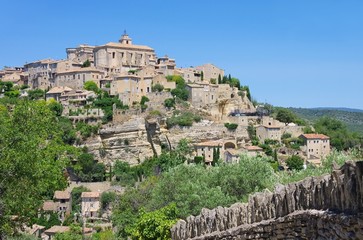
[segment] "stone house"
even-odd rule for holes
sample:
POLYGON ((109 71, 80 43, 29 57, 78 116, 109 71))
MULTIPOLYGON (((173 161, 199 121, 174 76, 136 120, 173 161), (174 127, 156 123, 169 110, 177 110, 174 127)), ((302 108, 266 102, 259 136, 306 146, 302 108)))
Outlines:
POLYGON ((100 208, 100 193, 98 192, 82 192, 81 196, 82 202, 82 216, 88 218, 94 218, 98 217, 100 208))
POLYGON ((192 83, 201 82, 201 72, 198 70, 192 67, 188 68, 179 68, 175 69, 174 73, 175 75, 179 75, 183 77, 186 82, 192 83))
POLYGON ((72 206, 71 195, 69 192, 65 191, 55 191, 53 199, 54 202, 56 207, 56 210, 60 216, 63 221, 65 217, 65 215, 71 214, 72 206))
POLYGON ((276 140, 280 142, 281 140, 282 133, 281 128, 280 126, 268 125, 261 125, 256 127, 256 134, 259 139, 262 143, 264 143, 266 139, 276 140))
POLYGON ((214 84, 202 83, 197 84, 193 83, 195 84, 187 84, 186 87, 189 93, 188 99, 193 106, 196 107, 202 107, 209 104, 213 104, 217 103, 218 99, 218 95, 219 91, 218 90, 219 86, 214 84))
POLYGON ((144 66, 151 65, 155 66, 156 62, 156 55, 154 49, 147 46, 138 45, 134 45, 131 38, 125 32, 122 36, 118 43, 112 42, 99 46, 94 47, 94 65, 98 68, 106 71, 108 75, 112 76, 132 69, 136 69, 144 66))
POLYGON ((161 57, 157 59, 157 62, 155 66, 156 71, 166 76, 170 75, 174 75, 175 65, 176 67, 175 59, 171 59, 166 55, 163 57, 161 57))
POLYGON ((240 159, 240 155, 244 153, 243 152, 241 149, 227 149, 224 153, 224 161, 227 163, 239 163, 240 159))
POLYGON ((304 146, 302 150, 305 151, 306 156, 308 161, 319 160, 316 162, 320 162, 322 158, 326 157, 330 152, 330 138, 327 136, 323 134, 303 134, 299 136, 304 140, 304 146))
POLYGON ((244 146, 243 148, 243 152, 247 154, 249 156, 256 156, 263 153, 263 149, 261 147, 255 146, 244 146))
POLYGON ((201 73, 202 71, 203 73, 203 81, 211 82, 211 79, 215 79, 217 84, 219 75, 222 79, 224 75, 224 70, 219 68, 216 66, 210 63, 209 63, 199 66, 198 65, 195 69, 201 73))
POLYGON ((72 89, 68 87, 54 87, 47 92, 46 93, 46 100, 53 99, 59 102, 62 95, 66 94, 71 91, 72 91, 72 89))
POLYGON ((211 165, 211 164, 213 161, 213 153, 215 149, 219 148, 220 152, 220 156, 223 157, 223 142, 219 140, 217 141, 208 141, 194 144, 195 153, 196 156, 200 156, 204 157, 204 160, 207 165, 211 165))
POLYGON ((66 60, 61 60, 45 59, 25 64, 24 67, 25 71, 28 75, 28 85, 34 89, 38 88, 44 90, 46 90, 55 86, 56 74, 60 72, 68 71, 72 69, 80 68, 81 65, 72 61, 66 60))
POLYGON ((87 68, 69 69, 71 70, 61 71, 57 72, 55 79, 55 85, 58 86, 66 86, 75 89, 83 89, 85 81, 94 81, 100 88, 100 81, 104 78, 105 74, 104 72, 93 67, 85 67, 87 68))
POLYGON ((95 46, 91 46, 86 44, 82 44, 75 48, 67 48, 66 51, 67 55, 67 59, 82 64, 88 60, 90 61, 91 65, 93 65, 94 61, 93 53, 95 46))

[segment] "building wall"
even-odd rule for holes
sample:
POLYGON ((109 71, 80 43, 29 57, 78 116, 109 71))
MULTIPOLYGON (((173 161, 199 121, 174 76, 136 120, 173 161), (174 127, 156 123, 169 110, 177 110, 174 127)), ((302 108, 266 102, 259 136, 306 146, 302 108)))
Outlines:
POLYGON ((98 216, 98 212, 100 208, 100 203, 99 198, 91 198, 85 197, 87 198, 82 198, 82 215, 88 217, 96 217, 98 216))
POLYGON ((308 159, 311 158, 312 155, 317 157, 320 158, 327 156, 330 152, 330 140, 328 139, 307 139, 306 142, 306 152, 308 159))
POLYGON ((202 71, 203 71, 204 81, 208 81, 208 82, 212 79, 216 79, 218 82, 218 76, 220 75, 222 79, 224 75, 224 70, 219 68, 212 64, 206 64, 196 67, 197 70, 201 72, 202 71))
POLYGON ((256 129, 256 134, 258 138, 259 138, 261 142, 263 142, 267 139, 269 139, 281 141, 281 129, 279 128, 267 128, 263 126, 258 126, 256 129))
POLYGON ((213 161, 213 153, 214 149, 220 148, 220 157, 224 156, 222 150, 223 152, 222 146, 195 146, 196 154, 196 156, 204 156, 204 160, 207 164, 208 163, 213 161))

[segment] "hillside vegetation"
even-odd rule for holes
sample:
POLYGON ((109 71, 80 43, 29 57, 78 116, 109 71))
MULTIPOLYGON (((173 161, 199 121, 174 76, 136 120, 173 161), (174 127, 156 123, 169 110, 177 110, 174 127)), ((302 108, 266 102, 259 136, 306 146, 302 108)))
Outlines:
POLYGON ((317 109, 297 108, 288 108, 300 117, 309 121, 313 123, 317 121, 319 118, 324 117, 329 117, 334 118, 344 123, 350 131, 357 132, 361 134, 363 134, 363 112, 344 110, 336 109, 317 109))

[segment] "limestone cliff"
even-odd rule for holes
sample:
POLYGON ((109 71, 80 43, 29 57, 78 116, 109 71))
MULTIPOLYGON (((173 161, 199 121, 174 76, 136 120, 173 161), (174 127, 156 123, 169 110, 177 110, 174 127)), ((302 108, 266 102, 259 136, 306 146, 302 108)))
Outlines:
POLYGON ((285 186, 277 186, 274 192, 265 191, 250 196, 248 203, 237 203, 228 208, 220 207, 211 210, 203 209, 200 215, 188 217, 185 221, 181 219, 171 230, 173 240, 186 239, 363 239, 363 162, 348 162, 338 170, 334 170, 331 175, 316 177, 311 177, 299 182, 289 184, 285 186))

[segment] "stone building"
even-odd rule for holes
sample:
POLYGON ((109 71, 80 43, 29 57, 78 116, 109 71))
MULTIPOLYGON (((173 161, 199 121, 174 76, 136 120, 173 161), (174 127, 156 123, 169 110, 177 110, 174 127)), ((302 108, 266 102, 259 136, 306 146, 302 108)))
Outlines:
POLYGON ((88 60, 90 61, 91 65, 93 65, 94 61, 94 57, 93 52, 95 47, 86 44, 82 44, 75 48, 67 48, 66 51, 67 55, 67 59, 71 61, 77 62, 81 64, 82 64, 88 60))
POLYGON ((87 218, 93 218, 98 217, 98 212, 100 209, 100 193, 98 192, 82 192, 81 196, 82 202, 82 216, 83 216, 87 218))
POLYGON ((60 101, 60 97, 65 94, 71 91, 72 91, 72 89, 68 87, 54 87, 47 92, 46 93, 46 100, 54 99, 55 100, 59 102, 60 101))
POLYGON ((208 63, 200 66, 197 66, 195 69, 201 73, 203 72, 203 79, 201 80, 209 82, 213 79, 217 81, 215 82, 218 83, 218 81, 219 75, 222 79, 224 75, 224 70, 219 68, 212 64, 208 63))
POLYGON ((223 154, 223 141, 219 140, 217 141, 210 141, 198 143, 194 144, 195 152, 196 152, 196 156, 201 156, 204 158, 205 164, 210 165, 213 161, 213 153, 218 147, 222 158, 223 154))
POLYGON ((161 73, 166 76, 170 75, 174 75, 175 68, 176 66, 175 59, 171 59, 166 55, 163 57, 161 57, 157 59, 157 64, 156 62, 155 69, 160 73, 161 73))
POLYGON ((134 45, 131 38, 125 32, 122 36, 118 43, 112 42, 99 46, 94 47, 94 65, 98 68, 106 71, 108 75, 114 75, 125 72, 145 66, 150 65, 156 65, 156 57, 154 49, 147 46, 138 45, 134 45))
POLYGON ((281 140, 281 135, 282 135, 280 126, 272 125, 261 125, 256 127, 256 134, 259 139, 262 143, 264 143, 266 139, 277 140, 279 143, 281 140))
POLYGON ((175 75, 179 75, 183 77, 186 82, 192 83, 201 82, 201 72, 198 70, 192 67, 188 68, 177 68, 174 72, 175 75))
POLYGON ((105 75, 104 71, 99 70, 93 67, 87 67, 85 68, 71 69, 64 71, 58 71, 55 78, 55 86, 61 87, 65 87, 66 86, 75 89, 83 89, 84 83, 87 81, 93 81, 99 86, 100 86, 100 82, 101 80, 105 75))
POLYGON ((218 90, 219 86, 214 84, 203 83, 199 83, 199 84, 194 83, 192 84, 187 84, 186 88, 188 89, 189 95, 188 99, 193 106, 196 107, 202 107, 209 104, 213 104, 217 103, 218 99, 218 90))
POLYGON ((330 138, 327 136, 323 134, 303 134, 299 137, 304 140, 304 145, 303 149, 305 152, 308 161, 312 161, 315 159, 319 161, 324 157, 326 157, 330 152, 330 138))
POLYGON ((66 215, 70 214, 72 210, 72 206, 71 195, 69 192, 63 191, 55 191, 53 199, 54 202, 56 207, 56 211, 57 211, 59 216, 62 221, 64 220, 66 215))
POLYGON ((37 61, 30 63, 24 65, 25 71, 28 75, 28 85, 34 89, 38 88, 44 90, 46 90, 55 86, 56 74, 60 72, 68 71, 75 68, 80 68, 81 66, 80 64, 67 60, 58 60, 46 59, 44 60, 37 61))

